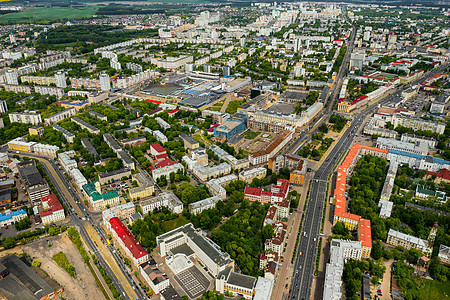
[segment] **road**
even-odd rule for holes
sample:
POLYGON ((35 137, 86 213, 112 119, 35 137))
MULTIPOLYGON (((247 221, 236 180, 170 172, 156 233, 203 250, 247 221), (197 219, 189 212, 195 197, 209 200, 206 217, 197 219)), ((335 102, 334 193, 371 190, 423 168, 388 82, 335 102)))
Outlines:
MULTIPOLYGON (((330 153, 324 162, 316 172, 312 181, 305 218, 297 253, 294 269, 294 278, 290 295, 290 299, 310 299, 311 289, 318 245, 324 202, 327 191, 327 183, 329 176, 345 151, 350 148, 356 133, 363 124, 363 120, 377 109, 376 105, 368 108, 357 115, 349 127, 330 153)), ((398 103, 401 99, 401 92, 431 76, 439 72, 450 65, 446 64, 432 71, 425 74, 420 78, 414 82, 401 88, 395 93, 380 101, 382 105, 398 103)))
POLYGON ((70 184, 65 176, 59 169, 54 160, 25 152, 22 156, 31 157, 35 158, 41 162, 54 186, 61 198, 64 204, 68 209, 68 213, 71 218, 69 224, 76 227, 87 244, 91 252, 95 254, 101 266, 104 267, 107 274, 111 279, 116 288, 124 299, 147 299, 146 295, 132 278, 122 260, 117 253, 113 252, 114 248, 107 249, 101 240, 100 236, 106 237, 101 226, 96 225, 76 193, 74 189, 70 184))

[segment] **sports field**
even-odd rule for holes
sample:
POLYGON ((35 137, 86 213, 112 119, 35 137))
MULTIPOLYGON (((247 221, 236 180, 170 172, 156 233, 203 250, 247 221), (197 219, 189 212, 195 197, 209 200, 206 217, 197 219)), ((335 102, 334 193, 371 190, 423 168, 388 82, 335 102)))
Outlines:
POLYGON ((83 7, 56 7, 42 8, 44 7, 26 9, 26 10, 19 12, 6 14, 0 16, 0 22, 3 21, 24 22, 31 21, 49 21, 66 20, 84 18, 88 18, 96 14, 98 10, 98 6, 87 6, 83 7))

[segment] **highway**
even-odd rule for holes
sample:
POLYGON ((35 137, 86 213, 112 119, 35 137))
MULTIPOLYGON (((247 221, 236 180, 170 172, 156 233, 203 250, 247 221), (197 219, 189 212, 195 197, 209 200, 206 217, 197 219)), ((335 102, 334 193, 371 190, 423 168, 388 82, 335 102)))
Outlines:
MULTIPOLYGON (((366 117, 377 109, 377 104, 366 109, 356 116, 349 127, 330 153, 324 162, 316 172, 312 181, 305 218, 303 225, 296 258, 294 268, 293 282, 291 286, 290 299, 309 299, 310 297, 317 250, 319 240, 324 201, 326 196, 328 178, 346 150, 350 149, 351 145, 356 134, 366 117)), ((398 103, 401 99, 400 95, 406 89, 441 71, 450 65, 446 64, 438 68, 426 73, 420 78, 414 82, 400 89, 395 93, 380 101, 382 105, 398 103)))
MULTIPOLYGON (((68 224, 76 227, 83 239, 87 244, 92 254, 93 252, 100 264, 105 270, 107 274, 111 279, 116 288, 120 293, 123 299, 148 299, 145 293, 133 279, 119 254, 115 250, 113 246, 108 247, 103 244, 107 236, 103 229, 95 223, 79 198, 75 190, 56 164, 55 160, 29 153, 21 153, 20 156, 32 157, 38 159, 46 171, 54 186, 68 210, 68 215, 72 218, 68 224), (103 242, 100 238, 103 237, 103 242)), ((12 155, 16 152, 8 151, 12 155)))

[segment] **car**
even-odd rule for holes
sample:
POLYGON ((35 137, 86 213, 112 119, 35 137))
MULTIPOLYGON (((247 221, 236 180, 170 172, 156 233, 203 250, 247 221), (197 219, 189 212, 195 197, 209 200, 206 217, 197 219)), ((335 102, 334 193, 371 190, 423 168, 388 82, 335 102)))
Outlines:
POLYGON ((300 252, 300 256, 303 256, 305 254, 302 252, 300 252))

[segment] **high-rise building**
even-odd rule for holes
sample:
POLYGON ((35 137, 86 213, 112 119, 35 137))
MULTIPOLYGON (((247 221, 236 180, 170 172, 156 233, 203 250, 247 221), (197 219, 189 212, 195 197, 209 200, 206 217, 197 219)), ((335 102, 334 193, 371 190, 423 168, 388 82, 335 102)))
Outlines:
POLYGON ((212 68, 211 65, 207 64, 206 64, 203 66, 204 72, 208 73, 211 73, 212 68))
POLYGON ((6 75, 6 80, 7 84, 14 85, 18 85, 18 76, 16 71, 9 69, 11 70, 7 70, 6 75))
POLYGON ((105 74, 101 74, 99 78, 100 84, 100 89, 103 91, 109 91, 111 88, 110 82, 110 78, 109 75, 105 74))
POLYGON ((8 109, 7 105, 6 100, 1 100, 0 103, 0 113, 4 113, 8 111, 8 109))
POLYGON ((55 76, 56 86, 60 88, 66 88, 67 86, 65 75, 63 72, 59 71, 55 74, 55 76))
POLYGON ((188 72, 192 72, 193 70, 193 64, 191 63, 186 63, 185 66, 185 70, 186 74, 188 72))
POLYGON ((223 69, 223 76, 231 76, 231 67, 229 66, 224 66, 223 69))

